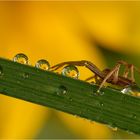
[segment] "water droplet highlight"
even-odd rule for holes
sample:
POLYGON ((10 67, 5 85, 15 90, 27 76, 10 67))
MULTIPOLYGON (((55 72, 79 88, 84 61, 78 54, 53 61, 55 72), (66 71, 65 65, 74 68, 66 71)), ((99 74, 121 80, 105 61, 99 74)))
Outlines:
POLYGON ((38 60, 35 65, 35 67, 45 70, 49 70, 50 69, 50 65, 48 61, 44 59, 40 59, 42 60, 38 60))
POLYGON ((67 88, 64 86, 62 85, 58 88, 57 95, 66 95, 67 93, 67 88))
POLYGON ((79 71, 76 66, 72 65, 67 65, 67 66, 63 68, 62 73, 62 75, 70 77, 77 79, 79 78, 79 71))
POLYGON ((21 53, 20 53, 16 55, 15 55, 13 59, 14 62, 17 62, 23 64, 28 64, 28 58, 25 54, 21 53))

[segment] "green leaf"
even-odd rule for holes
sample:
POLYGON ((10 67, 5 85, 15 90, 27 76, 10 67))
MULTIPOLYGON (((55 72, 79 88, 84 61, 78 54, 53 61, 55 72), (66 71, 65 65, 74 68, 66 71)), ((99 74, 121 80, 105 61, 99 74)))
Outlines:
POLYGON ((0 58, 0 93, 10 96, 42 105, 56 109, 62 111, 75 115, 105 124, 106 124, 112 127, 116 127, 125 130, 136 133, 136 134, 140 134, 140 98, 121 93, 120 90, 114 89, 110 87, 104 88, 101 89, 101 94, 97 93, 96 92, 99 86, 90 84, 81 80, 77 80, 54 73, 53 72, 45 71, 26 65, 21 64, 4 59, 0 58))

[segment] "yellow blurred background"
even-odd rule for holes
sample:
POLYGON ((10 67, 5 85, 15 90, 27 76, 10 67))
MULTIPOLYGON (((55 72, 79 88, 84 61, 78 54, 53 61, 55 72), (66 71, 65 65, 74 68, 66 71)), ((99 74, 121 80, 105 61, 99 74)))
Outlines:
MULTIPOLYGON (((49 61, 51 65, 61 62, 71 60, 88 60, 92 62, 102 69, 108 66, 112 66, 119 59, 125 59, 140 66, 138 59, 139 59, 140 49, 140 2, 103 2, 99 1, 81 2, 72 2, 68 1, 60 2, 39 1, 33 2, 34 1, 24 2, 17 1, 15 2, 0 2, 0 56, 6 58, 11 59, 18 53, 25 53, 29 58, 29 64, 34 65, 37 60, 43 58, 49 61)), ((104 125, 86 120, 64 113, 45 107, 2 95, 0 95, 0 139, 8 138, 12 139, 19 138, 23 139, 26 138, 140 138, 139 136, 129 134, 120 130, 114 132, 112 129, 104 125)), ((80 68, 81 76, 81 80, 91 76, 90 72, 80 68)))

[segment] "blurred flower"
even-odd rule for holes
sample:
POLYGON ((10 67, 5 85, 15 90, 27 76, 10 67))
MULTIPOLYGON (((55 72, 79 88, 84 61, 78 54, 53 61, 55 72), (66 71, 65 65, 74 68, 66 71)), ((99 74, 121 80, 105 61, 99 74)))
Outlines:
MULTIPOLYGON (((99 41, 109 48, 118 51, 131 52, 131 51, 135 53, 140 51, 139 47, 139 31, 140 27, 138 23, 137 17, 139 17, 139 9, 135 5, 136 3, 126 3, 116 2, 1 2, 0 15, 1 24, 0 24, 1 36, 0 34, 1 42, 0 53, 1 57, 9 58, 11 59, 16 53, 25 53, 29 58, 31 65, 34 65, 36 61, 42 58, 48 60, 51 65, 61 62, 71 60, 87 60, 91 61, 101 68, 104 68, 105 63, 101 54, 95 44, 89 41, 89 37, 93 38, 93 42, 99 41), (133 49, 129 47, 133 45, 133 49), (133 6, 129 5, 133 4, 133 6)), ((49 116, 50 109, 37 105, 5 96, 1 95, 0 101, 1 108, 0 112, 1 116, 0 120, 1 124, 0 131, 0 138, 31 138, 35 137, 42 127, 43 124, 49 116)), ((88 121, 68 114, 57 112, 59 116, 67 126, 79 136, 85 138, 110 138, 111 136, 109 129, 105 126, 97 123, 92 123, 88 121)), ((80 69, 82 79, 86 78, 92 74, 84 68, 80 69)))

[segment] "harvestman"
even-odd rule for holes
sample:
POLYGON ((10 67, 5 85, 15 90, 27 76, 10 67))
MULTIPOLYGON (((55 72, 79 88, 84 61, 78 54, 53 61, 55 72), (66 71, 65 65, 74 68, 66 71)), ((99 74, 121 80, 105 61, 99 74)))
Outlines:
POLYGON ((130 86, 136 85, 134 75, 134 70, 135 70, 139 72, 140 72, 133 64, 130 64, 122 60, 118 61, 117 62, 115 66, 111 69, 107 68, 102 71, 95 65, 92 62, 84 60, 80 60, 82 61, 73 61, 63 62, 58 64, 51 67, 54 71, 64 66, 65 65, 83 66, 84 66, 94 73, 94 76, 90 77, 87 79, 85 80, 87 81, 93 78, 95 78, 95 82, 99 76, 100 80, 101 79, 99 86, 99 90, 98 88, 99 91, 103 86, 105 82, 120 86, 124 88, 130 86), (119 75, 120 67, 122 65, 126 66, 125 67, 124 71, 122 75, 119 75), (130 72, 130 76, 129 78, 129 74, 130 72))

